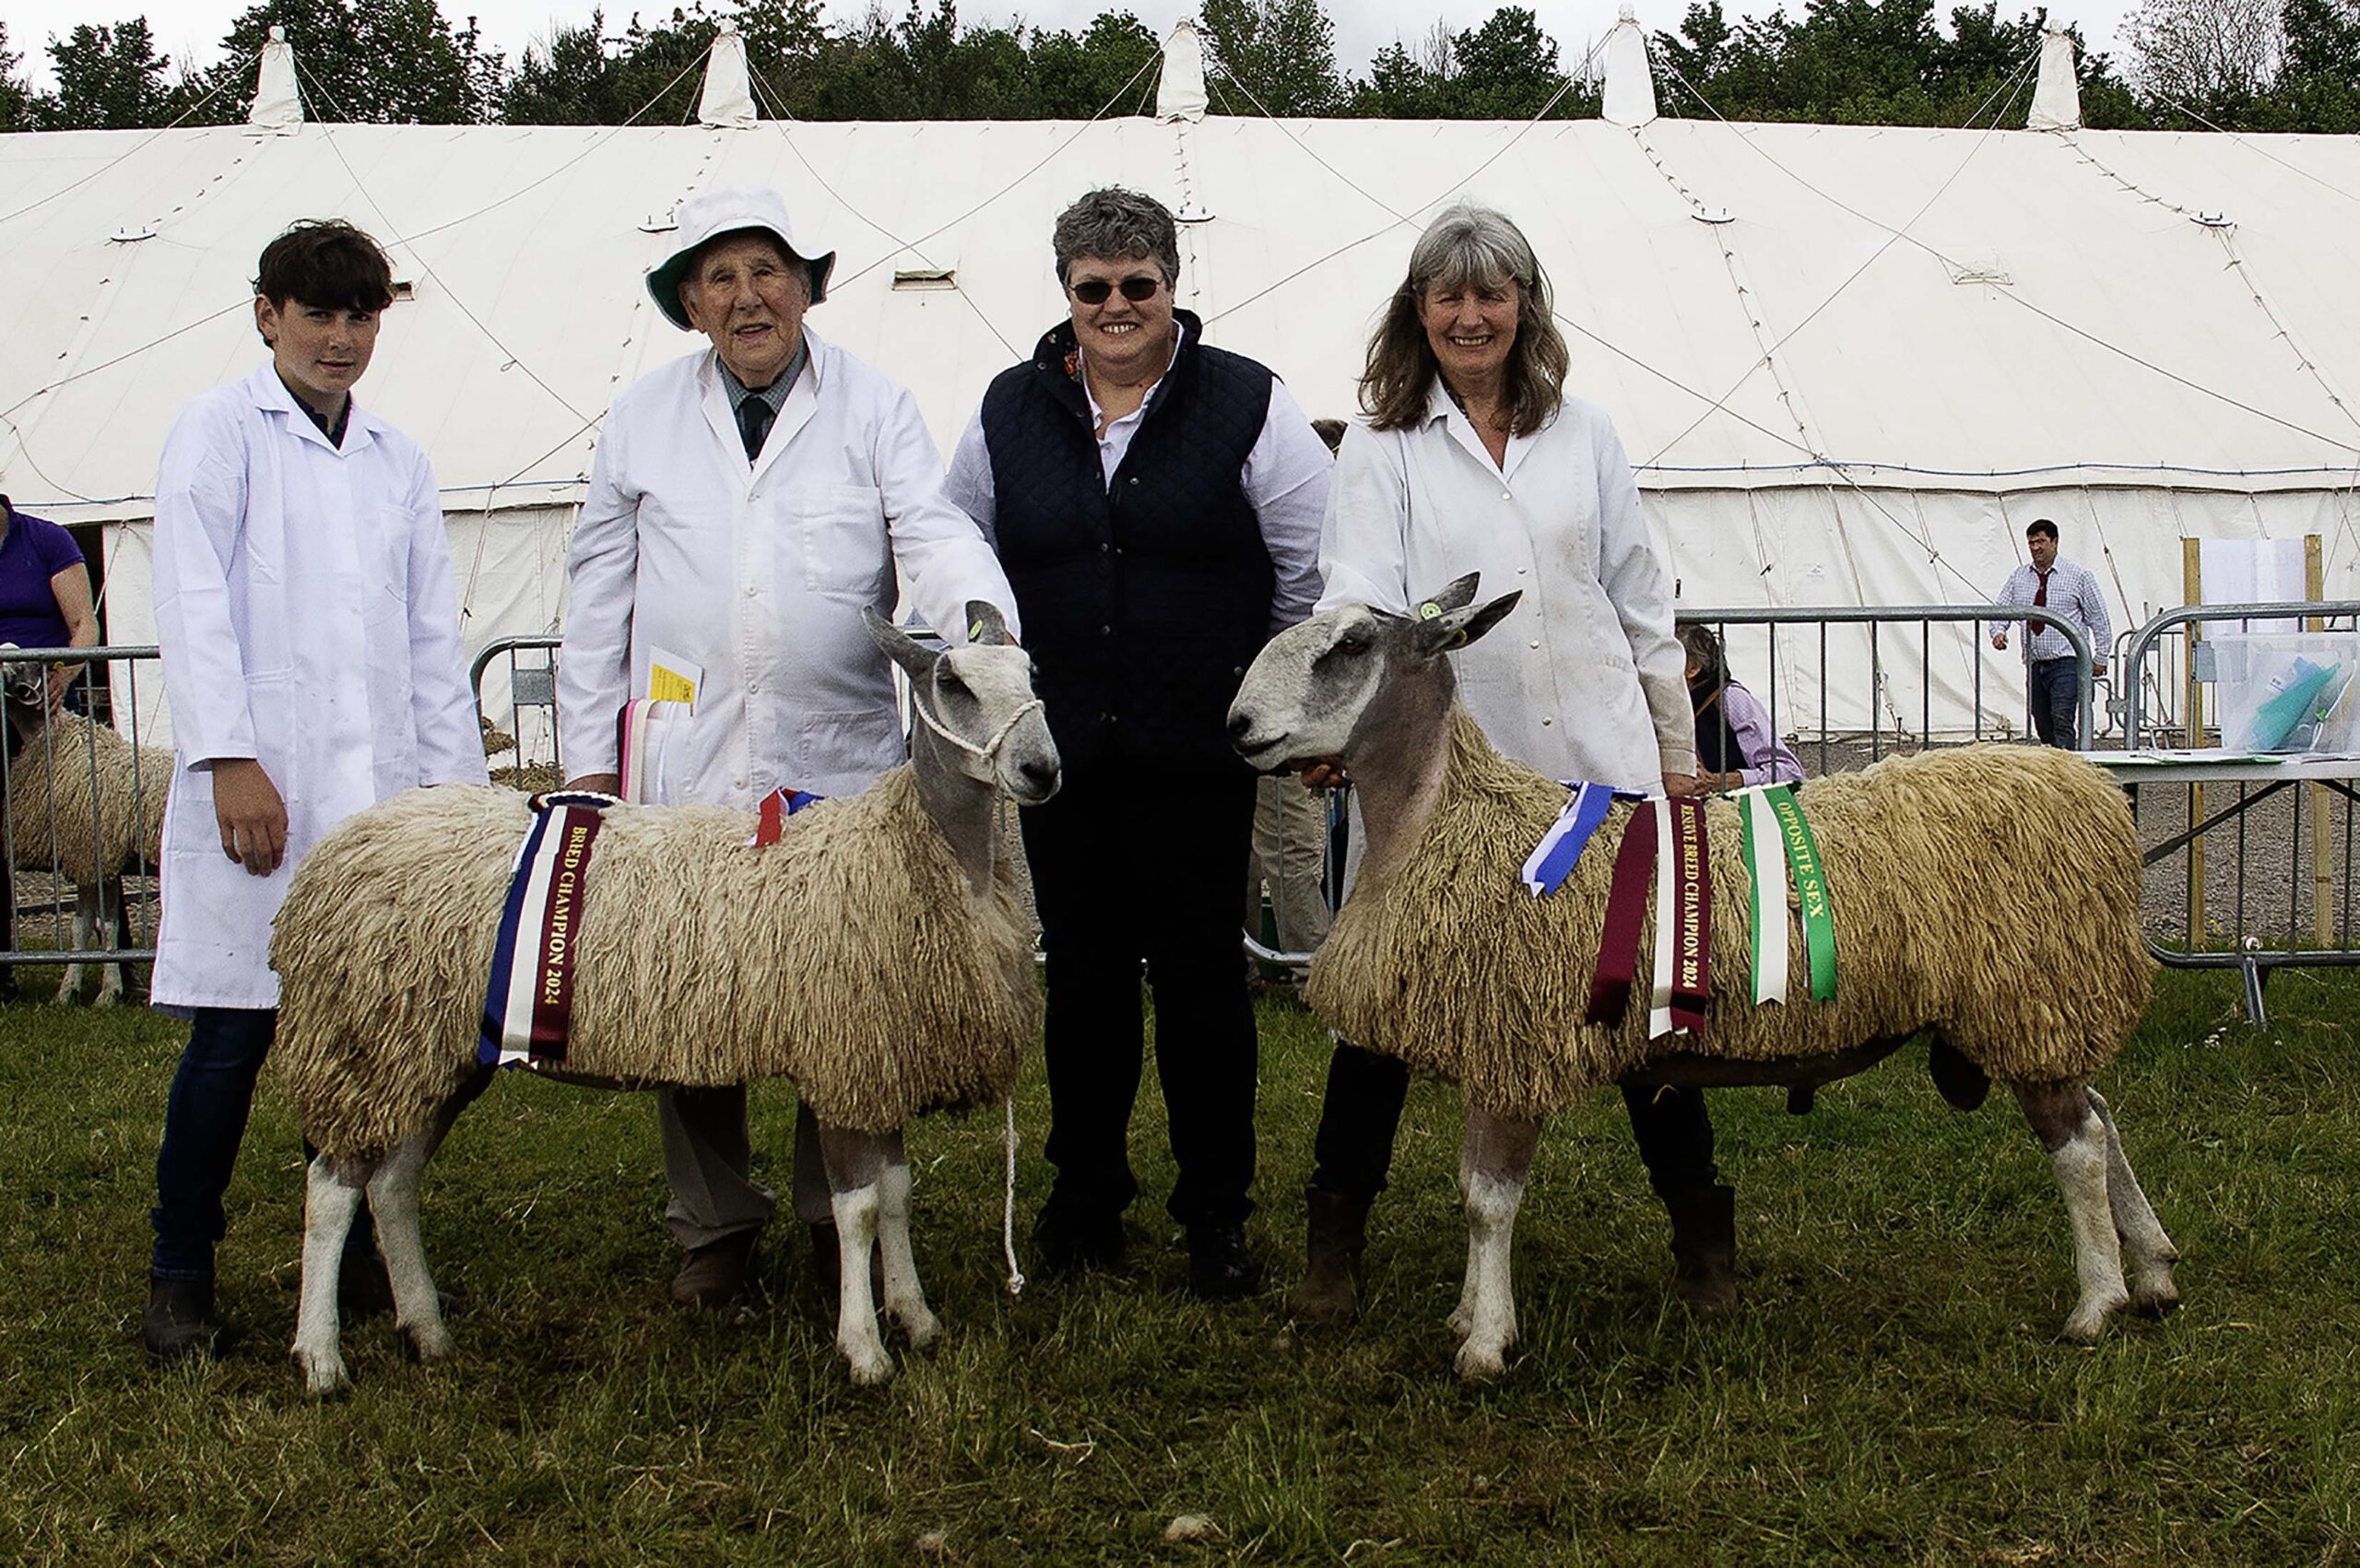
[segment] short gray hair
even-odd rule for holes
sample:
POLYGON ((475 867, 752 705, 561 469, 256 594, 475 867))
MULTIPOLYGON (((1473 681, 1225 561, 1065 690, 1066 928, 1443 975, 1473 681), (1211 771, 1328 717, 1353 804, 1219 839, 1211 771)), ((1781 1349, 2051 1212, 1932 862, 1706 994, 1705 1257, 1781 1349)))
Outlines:
POLYGON ((1155 198, 1120 187, 1106 187, 1085 194, 1060 214, 1052 234, 1056 275, 1061 287, 1068 283, 1069 265, 1082 256, 1113 261, 1144 256, 1157 262, 1168 288, 1176 282, 1179 266, 1176 224, 1170 211, 1155 198))

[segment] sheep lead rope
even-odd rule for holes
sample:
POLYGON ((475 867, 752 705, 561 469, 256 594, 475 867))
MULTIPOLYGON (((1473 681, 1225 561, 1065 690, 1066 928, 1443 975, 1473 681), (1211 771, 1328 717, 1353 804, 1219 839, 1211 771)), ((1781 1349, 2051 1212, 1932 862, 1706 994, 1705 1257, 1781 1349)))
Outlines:
POLYGON ((997 752, 1014 728, 1025 719, 1044 707, 1043 701, 1036 697, 1019 707, 985 745, 979 746, 950 730, 929 712, 925 701, 913 690, 912 705, 926 727, 949 745, 972 756, 996 761, 997 752))
POLYGON ((1005 1173, 1003 1223, 1003 1245, 1009 1269, 1008 1288, 1011 1296, 1019 1296, 1027 1282, 1019 1264, 1013 1237, 1018 1137, 1015 1123, 1013 1092, 1004 1102, 1005 1121, 1004 1126, 1005 1173))

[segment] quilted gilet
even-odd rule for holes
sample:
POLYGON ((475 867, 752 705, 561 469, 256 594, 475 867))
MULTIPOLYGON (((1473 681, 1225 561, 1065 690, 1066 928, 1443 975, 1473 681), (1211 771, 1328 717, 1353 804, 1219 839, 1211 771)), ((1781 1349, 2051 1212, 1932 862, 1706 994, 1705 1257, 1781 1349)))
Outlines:
POLYGON ((1116 763, 1239 768, 1225 736, 1226 713, 1246 669, 1268 638, 1275 574, 1241 475, 1267 419, 1272 373, 1256 361, 1200 344, 1198 319, 1175 311, 1187 332, 1176 362, 1157 386, 1110 487, 1105 480, 1068 323, 1044 336, 1032 360, 999 374, 985 394, 981 416, 993 474, 997 548, 1019 608, 1051 731, 1068 769, 1116 763))

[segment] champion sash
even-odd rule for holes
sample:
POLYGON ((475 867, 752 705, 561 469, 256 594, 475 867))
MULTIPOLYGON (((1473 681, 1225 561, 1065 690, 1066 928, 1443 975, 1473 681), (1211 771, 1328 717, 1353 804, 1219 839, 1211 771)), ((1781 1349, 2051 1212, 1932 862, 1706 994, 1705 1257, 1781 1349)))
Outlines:
POLYGON ((1648 882, 1658 836, 1657 813, 1643 804, 1626 820, 1613 871, 1586 1022, 1619 1026, 1625 1013, 1636 971, 1639 934, 1645 916, 1648 882))
POLYGON ((762 847, 777 843, 782 834, 785 819, 826 797, 814 793, 782 786, 764 797, 759 805, 757 832, 747 843, 747 847, 762 847))
POLYGON ((1785 856, 1792 876, 1801 909, 1810 976, 1811 996, 1815 1001, 1832 1000, 1836 995, 1837 959, 1831 899, 1816 845, 1799 802, 1788 788, 1777 786, 1764 791, 1783 837, 1785 856))
POLYGON ((1701 1033, 1709 986, 1709 875, 1703 802, 1686 797, 1654 801, 1658 840, 1657 922, 1649 1035, 1652 1040, 1678 1032, 1701 1033))
POLYGON ((1595 782, 1569 782, 1566 786, 1573 791, 1561 813, 1523 865, 1519 878, 1536 898, 1555 892, 1574 868, 1587 844, 1603 820, 1617 792, 1595 782))
POLYGON ((641 697, 623 703, 618 717, 618 750, 621 799, 633 804, 658 804, 665 772, 664 762, 667 750, 693 710, 689 702, 641 697))
POLYGON ((497 937, 479 1034, 478 1061, 504 1066, 563 1060, 569 1030, 574 953, 584 912, 586 871, 606 807, 619 803, 614 796, 579 791, 552 793, 533 797, 534 820, 517 854, 497 937))
MULTIPOLYGON (((1752 1002, 1756 1005, 1787 1002, 1790 959, 1786 898, 1788 878, 1784 833, 1766 789, 1744 791, 1740 797, 1743 855, 1752 887, 1752 1002)), ((1772 786, 1783 794, 1784 785, 1772 786)))

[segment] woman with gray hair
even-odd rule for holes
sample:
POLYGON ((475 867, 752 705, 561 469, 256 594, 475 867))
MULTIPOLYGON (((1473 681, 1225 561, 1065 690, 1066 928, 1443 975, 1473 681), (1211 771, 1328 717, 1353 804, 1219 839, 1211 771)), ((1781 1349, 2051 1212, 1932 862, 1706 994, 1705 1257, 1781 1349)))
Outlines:
MULTIPOLYGON (((1465 703, 1498 749, 1552 777, 1680 796, 1698 793, 1694 724, 1673 628, 1670 585, 1648 538, 1630 464, 1604 411, 1562 391, 1570 356, 1552 317, 1549 284, 1525 235, 1501 213, 1461 204, 1428 226, 1370 344, 1360 395, 1364 418, 1342 441, 1322 544, 1326 607, 1352 602, 1407 615, 1411 595, 1474 571, 1489 591, 1521 590, 1517 634, 1491 637, 1452 656, 1465 703)), ((1342 1320, 1355 1312, 1367 1210, 1385 1183, 1408 1079, 1403 1064, 1339 1042, 1331 1063, 1308 1200, 1308 1271, 1290 1304, 1305 1320, 1342 1320)), ((1686 1090, 1625 1096, 1651 1179, 1671 1213, 1680 1294, 1701 1308, 1734 1302, 1732 1193, 1718 1185, 1702 1094, 1686 1090)), ((1324 786, 1341 776, 1334 764, 1314 764, 1305 783, 1324 786)))
POLYGON ((992 538, 1014 591, 1066 777, 1057 796, 1021 818, 1044 931, 1048 997, 1044 1045, 1053 1104, 1047 1155, 1057 1174, 1032 1236, 1049 1268, 1113 1264, 1125 1249, 1121 1215, 1138 1191, 1127 1150, 1143 1052, 1140 961, 1155 991, 1156 1052, 1178 1179, 1166 1208, 1187 1230, 1190 1288, 1207 1298, 1244 1295, 1259 1280, 1244 1232, 1255 1161, 1256 1030, 1239 955, 1237 890, 1245 877, 1256 782, 1226 742, 1226 713, 1245 670, 1271 634, 1306 617, 1317 594, 1316 550, 1330 468, 1328 452, 1284 386, 1266 366, 1205 344, 1201 321, 1174 303, 1180 262, 1175 221, 1160 202, 1122 188, 1089 192, 1056 220, 1053 257, 1068 314, 1042 337, 1032 358, 996 377, 954 454, 947 489, 992 538))

